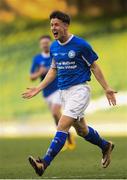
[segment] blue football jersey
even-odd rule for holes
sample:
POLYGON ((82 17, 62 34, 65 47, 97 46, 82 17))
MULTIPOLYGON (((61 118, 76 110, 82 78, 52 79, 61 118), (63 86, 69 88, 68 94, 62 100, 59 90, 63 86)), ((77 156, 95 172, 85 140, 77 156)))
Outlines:
POLYGON ((58 82, 58 86, 60 90, 66 89, 74 85, 80 84, 91 80, 91 74, 90 67, 93 62, 98 59, 98 56, 97 55, 89 44, 83 39, 79 37, 72 35, 65 43, 61 43, 61 42, 57 40, 52 43, 50 50, 51 57, 52 59, 52 63, 51 67, 53 68, 57 68, 58 82))
MULTIPOLYGON (((42 53, 43 54, 39 54, 34 57, 33 60, 30 72, 33 73, 39 68, 42 66, 44 66, 48 71, 51 65, 51 60, 50 56, 51 55, 47 56, 46 55, 42 53)), ((58 81, 57 78, 45 88, 42 90, 43 96, 46 97, 50 95, 57 90, 58 90, 58 86, 57 85, 58 81)), ((45 78, 46 74, 45 74, 40 77, 41 81, 45 78)))

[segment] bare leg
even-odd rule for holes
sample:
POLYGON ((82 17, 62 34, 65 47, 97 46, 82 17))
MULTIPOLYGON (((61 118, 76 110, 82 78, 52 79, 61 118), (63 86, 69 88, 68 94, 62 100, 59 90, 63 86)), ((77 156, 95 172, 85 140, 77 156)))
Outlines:
POLYGON ((88 134, 88 128, 84 119, 85 118, 81 118, 80 121, 77 120, 73 122, 73 127, 74 127, 76 131, 79 136, 84 137, 88 134))
MULTIPOLYGON (((54 118, 56 126, 57 126, 62 114, 61 113, 61 105, 57 104, 51 104, 50 107, 51 112, 54 118)), ((72 147, 73 145, 72 150, 75 146, 75 145, 74 141, 70 132, 68 132, 68 137, 67 138, 69 145, 70 143, 72 147)))
POLYGON ((51 104, 50 107, 51 112, 55 121, 56 127, 58 124, 59 119, 60 121, 61 115, 61 105, 57 104, 51 104))
POLYGON ((71 126, 73 125, 74 119, 68 116, 62 115, 58 123, 57 131, 61 131, 68 132, 71 126))
POLYGON ((49 147, 47 152, 43 158, 44 163, 45 161, 46 166, 49 166, 52 161, 55 157, 60 151, 63 147, 66 141, 68 134, 68 132, 73 123, 74 119, 70 117, 66 116, 63 115, 63 117, 62 115, 58 123, 57 130, 56 134, 50 145, 50 147, 49 147))

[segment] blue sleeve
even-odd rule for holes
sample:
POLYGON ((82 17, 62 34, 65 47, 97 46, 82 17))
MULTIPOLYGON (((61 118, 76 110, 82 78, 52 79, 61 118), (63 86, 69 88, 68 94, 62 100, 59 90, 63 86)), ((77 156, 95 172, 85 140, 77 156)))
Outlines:
POLYGON ((53 56, 52 57, 51 47, 50 49, 50 59, 52 62, 53 56))
POLYGON ((38 67, 38 65, 36 61, 36 58, 34 56, 32 63, 30 71, 30 73, 34 73, 38 67))
POLYGON ((96 61, 98 58, 98 56, 92 48, 87 42, 84 42, 82 45, 82 58, 86 63, 89 67, 94 61, 96 61))

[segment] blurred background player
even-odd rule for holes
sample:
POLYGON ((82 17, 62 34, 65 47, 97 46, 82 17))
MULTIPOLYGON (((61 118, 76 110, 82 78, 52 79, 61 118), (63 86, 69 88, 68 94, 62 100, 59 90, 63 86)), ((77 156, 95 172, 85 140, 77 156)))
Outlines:
MULTIPOLYGON (((48 35, 44 35, 39 38, 41 53, 37 54, 33 59, 33 60, 30 72, 30 79, 33 80, 37 80, 39 77, 41 81, 44 79, 50 67, 51 63, 50 55, 50 51, 51 37, 48 35)), ((57 78, 45 88, 43 89, 42 93, 44 98, 47 103, 50 110, 55 121, 56 127, 61 116, 61 99, 59 91, 57 85, 57 78)), ((75 148, 75 144, 74 137, 69 133, 68 132, 68 137, 67 142, 65 145, 63 149, 64 150, 67 148, 71 149, 71 150, 75 148)))

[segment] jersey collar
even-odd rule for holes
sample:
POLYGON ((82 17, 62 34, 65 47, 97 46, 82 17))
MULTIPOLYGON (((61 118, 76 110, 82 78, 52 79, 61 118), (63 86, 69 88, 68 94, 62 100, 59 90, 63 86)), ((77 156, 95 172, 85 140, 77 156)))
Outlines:
POLYGON ((61 45, 65 45, 69 43, 72 39, 74 37, 73 33, 68 40, 66 42, 62 43, 58 40, 56 41, 61 45))
POLYGON ((50 57, 50 53, 46 53, 42 52, 41 55, 45 58, 46 58, 50 57))

